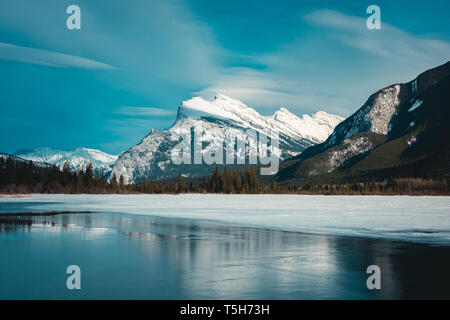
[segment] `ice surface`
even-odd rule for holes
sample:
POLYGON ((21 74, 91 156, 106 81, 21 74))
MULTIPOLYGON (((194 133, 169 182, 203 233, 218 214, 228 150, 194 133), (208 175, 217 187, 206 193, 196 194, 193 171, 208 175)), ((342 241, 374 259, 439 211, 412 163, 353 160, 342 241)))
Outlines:
POLYGON ((27 199, 0 199, 0 212, 3 202, 30 202, 31 208, 50 210, 90 210, 97 211, 198 219, 206 219, 248 226, 287 230, 350 236, 375 237, 438 244, 450 245, 450 197, 380 196, 336 196, 302 195, 215 195, 184 194, 180 195, 34 195, 27 199), (43 203, 36 205, 35 201, 43 203))

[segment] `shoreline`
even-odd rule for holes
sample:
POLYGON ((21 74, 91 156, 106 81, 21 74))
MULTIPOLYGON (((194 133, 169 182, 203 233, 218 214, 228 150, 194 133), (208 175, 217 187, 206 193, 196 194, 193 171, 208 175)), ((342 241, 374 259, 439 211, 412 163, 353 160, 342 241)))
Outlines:
POLYGON ((284 193, 270 192, 248 193, 205 192, 170 192, 154 193, 132 192, 106 192, 102 193, 90 192, 88 193, 41 193, 19 194, 5 194, 7 193, 0 194, 0 199, 14 199, 31 198, 35 195, 177 195, 188 194, 211 195, 308 195, 317 196, 321 195, 326 196, 419 196, 430 196, 434 197, 440 196, 449 197, 450 193, 444 192, 445 193, 431 192, 409 192, 411 193, 404 192, 380 193, 358 192, 325 193, 303 192, 290 192, 284 193))
POLYGON ((54 211, 34 212, 29 211, 27 212, 10 212, 12 213, 4 212, 0 213, 0 223, 2 217, 20 217, 25 216, 23 217, 34 216, 51 216, 69 214, 86 214, 97 213, 94 211, 87 211, 83 210, 81 211, 54 211))
POLYGON ((181 221, 190 221, 202 225, 206 223, 209 228, 216 228, 222 226, 229 228, 237 228, 258 231, 279 232, 284 233, 295 234, 306 237, 320 237, 342 239, 347 239, 355 241, 372 241, 384 243, 401 244, 420 246, 450 248, 450 242, 432 242, 409 238, 386 237, 381 235, 369 234, 361 234, 357 233, 353 234, 328 232, 308 230, 300 230, 295 228, 291 228, 251 224, 233 221, 219 220, 207 218, 196 218, 188 217, 155 215, 151 214, 147 215, 132 213, 92 211, 48 211, 44 212, 27 212, 5 213, 0 213, 0 227, 5 224, 27 224, 31 226, 35 221, 33 220, 20 220, 21 217, 27 218, 34 217, 49 217, 61 215, 70 215, 100 213, 109 215, 122 214, 131 215, 135 219, 144 219, 151 218, 159 220, 180 222, 181 221), (14 219, 19 217, 19 220, 14 219))
POLYGON ((150 195, 138 194, 122 196, 111 194, 100 195, 86 194, 57 195, 37 194, 28 199, 6 199, 0 201, 0 206, 3 212, 15 212, 18 217, 22 212, 35 211, 47 212, 76 211, 95 211, 99 213, 113 213, 150 216, 155 217, 189 219, 185 221, 199 220, 266 229, 300 232, 403 240, 424 243, 449 243, 450 224, 442 217, 448 217, 449 197, 407 197, 395 196, 388 198, 384 196, 334 197, 278 194, 265 196, 258 194, 245 195, 205 194, 194 194, 170 194, 150 195))

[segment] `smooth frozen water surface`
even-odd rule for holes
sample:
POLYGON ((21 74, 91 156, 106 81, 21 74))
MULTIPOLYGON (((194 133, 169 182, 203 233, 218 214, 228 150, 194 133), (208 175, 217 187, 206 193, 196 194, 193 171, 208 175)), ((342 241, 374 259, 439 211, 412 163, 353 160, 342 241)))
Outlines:
POLYGON ((180 195, 35 195, 31 198, 23 199, 0 199, 0 210, 12 210, 4 206, 9 203, 30 203, 29 210, 41 211, 58 210, 91 210, 101 212, 110 212, 210 220, 243 225, 281 230, 368 237, 373 237, 450 245, 450 197, 377 196, 322 196, 300 195, 217 195, 184 194, 180 195))
POLYGON ((233 299, 349 299, 450 298, 449 199, 444 197, 370 197, 207 195, 73 195, 36 195, 25 199, 0 199, 0 212, 6 213, 72 210, 88 210, 96 213, 35 216, 0 215, 0 299, 233 299), (82 271, 82 291, 69 291, 66 287, 66 266, 79 265, 82 271), (382 272, 382 290, 371 291, 366 288, 366 267, 373 264, 379 265, 382 272))

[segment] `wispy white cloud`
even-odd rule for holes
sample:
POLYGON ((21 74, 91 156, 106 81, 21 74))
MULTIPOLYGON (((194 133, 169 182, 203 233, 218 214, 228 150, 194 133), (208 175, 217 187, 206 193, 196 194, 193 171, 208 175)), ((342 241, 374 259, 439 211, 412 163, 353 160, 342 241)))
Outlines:
POLYGON ((196 95, 200 95, 206 98, 210 99, 217 93, 222 93, 232 97, 241 99, 245 102, 261 108, 277 108, 288 105, 296 105, 300 101, 307 104, 318 101, 314 93, 308 94, 302 84, 301 80, 290 77, 284 77, 274 72, 256 70, 249 68, 240 67, 234 68, 224 69, 218 77, 211 82, 210 86, 194 93, 196 95))
POLYGON ((446 62, 450 56, 450 44, 444 41, 422 38, 408 33, 383 21, 381 30, 367 30, 365 22, 365 18, 351 16, 332 10, 320 10, 311 13, 305 16, 304 19, 313 25, 325 27, 334 34, 335 39, 348 46, 388 59, 402 62, 403 63, 407 62, 416 65, 433 65, 446 62))
POLYGON ((96 61, 72 55, 51 51, 27 47, 0 42, 0 60, 7 60, 46 66, 50 67, 65 68, 69 67, 91 69, 114 69, 113 66, 96 61))
POLYGON ((138 117, 149 117, 170 116, 175 114, 176 112, 172 110, 167 110, 158 108, 150 107, 142 107, 126 106, 122 106, 124 107, 119 107, 116 111, 117 114, 138 117))
POLYGON ((289 43, 280 45, 276 51, 245 57, 246 61, 265 67, 261 70, 246 68, 219 69, 218 75, 206 87, 194 93, 209 98, 218 91, 239 99, 252 106, 274 108, 285 106, 297 113, 313 112, 319 109, 348 116, 363 104, 370 94, 383 87, 398 82, 410 81, 421 72, 446 62, 450 56, 450 44, 444 41, 424 38, 408 33, 386 22, 382 23, 382 30, 369 30, 366 26, 366 17, 357 17, 330 10, 318 10, 305 15, 300 23, 305 22, 313 27, 309 33, 289 43))

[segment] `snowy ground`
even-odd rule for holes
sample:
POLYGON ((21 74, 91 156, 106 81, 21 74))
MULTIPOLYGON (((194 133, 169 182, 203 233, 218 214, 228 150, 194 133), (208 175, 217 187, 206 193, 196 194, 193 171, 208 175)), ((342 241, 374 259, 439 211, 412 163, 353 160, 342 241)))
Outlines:
POLYGON ((86 210, 144 215, 205 219, 249 226, 327 234, 385 238, 446 245, 450 245, 450 197, 375 196, 321 196, 299 195, 212 195, 186 194, 182 195, 34 195, 29 198, 0 198, 0 213, 2 210, 2 202, 30 202, 29 210, 86 210))

